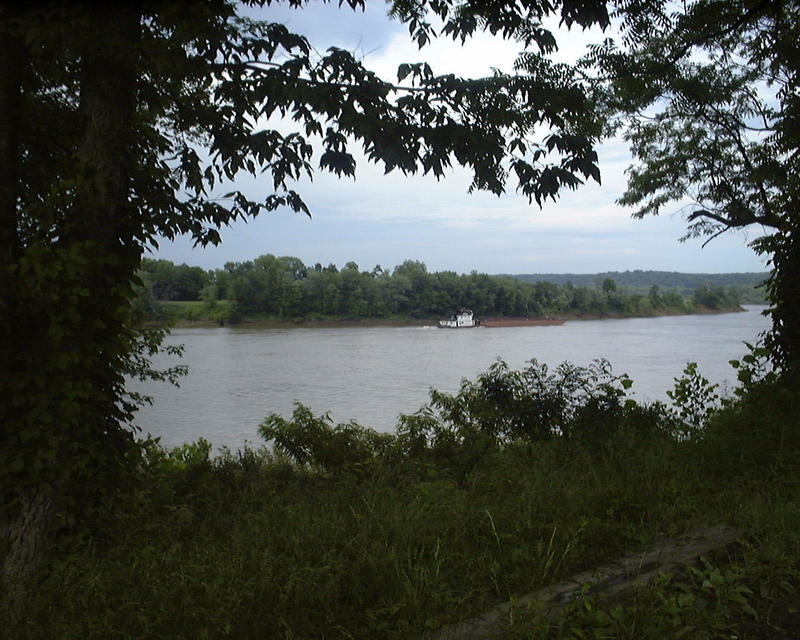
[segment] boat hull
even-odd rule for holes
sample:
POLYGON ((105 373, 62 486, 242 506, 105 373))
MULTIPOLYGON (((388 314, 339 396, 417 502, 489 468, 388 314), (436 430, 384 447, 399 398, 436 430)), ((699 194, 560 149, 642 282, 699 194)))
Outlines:
POLYGON ((481 326, 493 328, 508 327, 531 326, 556 326, 565 324, 565 319, 543 317, 510 317, 506 318, 494 318, 482 319, 480 322, 481 326))

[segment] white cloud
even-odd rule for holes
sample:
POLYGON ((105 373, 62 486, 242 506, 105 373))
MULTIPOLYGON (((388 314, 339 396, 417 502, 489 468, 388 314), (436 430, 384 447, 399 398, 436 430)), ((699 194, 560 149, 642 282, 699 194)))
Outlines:
MULTIPOLYGON (((439 181, 430 176, 403 176, 399 171, 388 175, 358 154, 357 181, 316 172, 313 182, 303 179, 297 187, 312 209, 313 220, 285 212, 262 216, 249 224, 238 223, 223 231, 223 246, 202 251, 189 249, 189 242, 163 243, 160 257, 216 268, 228 260, 245 261, 264 253, 297 256, 309 264, 354 261, 366 268, 378 263, 388 268, 407 258, 423 259, 432 270, 507 272, 589 272, 632 269, 670 269, 688 271, 760 270, 762 266, 740 237, 720 238, 701 252, 699 242, 677 243, 686 226, 680 215, 633 222, 628 211, 614 204, 626 186, 624 170, 631 161, 625 143, 618 139, 606 142, 599 150, 603 185, 588 183, 575 192, 565 191, 555 203, 546 203, 542 211, 512 190, 501 198, 485 193, 466 194, 471 180, 467 171, 456 167, 439 181)), ((317 47, 332 43, 363 52, 365 65, 392 81, 401 62, 429 61, 435 73, 454 73, 471 78, 488 75, 494 66, 509 72, 520 46, 482 34, 464 46, 443 39, 420 50, 409 39, 404 26, 382 20, 383 4, 363 16, 310 5, 291 19, 289 26, 308 33, 317 47)), ((574 30, 566 36, 559 34, 559 59, 570 61, 581 54, 586 41, 603 37, 597 30, 586 34, 574 30)), ((268 179, 240 180, 237 185, 255 197, 273 191, 268 179)), ((283 121, 280 130, 294 130, 283 121)))
POLYGON ((518 43, 482 33, 467 41, 463 46, 446 38, 442 38, 435 40, 421 49, 404 33, 396 33, 385 47, 375 54, 366 56, 363 62, 366 66, 388 80, 396 80, 397 67, 402 63, 427 62, 435 74, 441 75, 450 73, 467 78, 476 78, 491 75, 493 67, 509 72, 521 48, 518 43))

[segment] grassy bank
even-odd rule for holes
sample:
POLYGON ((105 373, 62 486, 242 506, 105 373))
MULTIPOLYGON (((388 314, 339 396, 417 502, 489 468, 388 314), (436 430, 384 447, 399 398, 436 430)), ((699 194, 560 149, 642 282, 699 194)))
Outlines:
POLYGON ((676 390, 677 408, 641 407, 625 400, 626 382, 599 369, 511 372, 498 366, 454 395, 433 393, 429 409, 403 420, 396 434, 378 434, 354 425, 334 425, 300 406, 291 419, 271 415, 260 431, 275 442, 279 452, 264 448, 212 456, 203 442, 166 452, 152 446, 139 482, 90 542, 64 555, 31 603, 25 621, 14 633, 21 638, 412 638, 641 547, 660 536, 678 534, 702 524, 730 524, 743 529, 743 541, 724 555, 710 558, 704 571, 719 576, 710 594, 704 578, 678 592, 692 595, 671 606, 673 584, 639 595, 639 606, 600 615, 601 609, 581 607, 551 625, 523 616, 512 632, 513 637, 567 638, 602 637, 591 631, 617 625, 616 637, 674 637, 682 625, 695 625, 697 637, 731 637, 730 625, 755 624, 799 585, 800 475, 798 468, 800 402, 793 390, 765 384, 720 410, 711 410, 712 392, 695 376, 694 396, 676 390))
MULTIPOLYGON (((266 315, 236 316, 232 314, 230 301, 220 300, 211 308, 207 303, 199 301, 166 301, 158 303, 158 312, 150 316, 150 320, 180 328, 240 325, 267 328, 290 328, 294 327, 317 328, 365 326, 411 326, 436 325, 440 317, 414 317, 397 315, 382 317, 316 316, 288 319, 266 315)), ((665 309, 651 310, 647 313, 585 313, 549 314, 570 320, 618 319, 640 317, 656 317, 695 314, 713 314, 739 312, 743 309, 738 306, 722 309, 713 309, 694 304, 691 309, 665 309)))
POLYGON ((226 300, 219 300, 211 307, 204 301, 164 301, 158 302, 154 313, 148 314, 149 321, 177 327, 249 326, 266 328, 321 327, 368 326, 401 326, 435 324, 439 318, 423 318, 395 315, 383 317, 356 317, 340 315, 313 315, 308 317, 286 318, 265 314, 256 314, 240 316, 233 312, 231 303, 226 300))

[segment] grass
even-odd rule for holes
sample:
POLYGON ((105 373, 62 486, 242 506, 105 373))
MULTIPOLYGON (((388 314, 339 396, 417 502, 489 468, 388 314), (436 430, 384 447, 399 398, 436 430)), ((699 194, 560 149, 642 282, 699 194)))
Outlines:
POLYGON ((183 326, 194 326, 198 324, 219 325, 225 323, 230 311, 230 302, 226 300, 216 301, 213 309, 204 301, 164 301, 158 303, 159 315, 159 320, 171 324, 179 324, 183 326))
POLYGON ((140 482, 88 544, 62 556, 32 602, 13 638, 419 638, 426 632, 640 548, 659 535, 676 535, 702 524, 731 524, 745 530, 743 543, 714 562, 730 585, 724 597, 703 586, 710 573, 688 591, 665 583, 625 608, 605 610, 584 604, 554 625, 524 619, 511 631, 514 638, 653 637, 667 628, 672 634, 693 624, 701 631, 687 637, 730 637, 730 626, 749 618, 730 597, 742 592, 761 611, 797 586, 800 562, 795 533, 800 529, 800 474, 796 464, 798 400, 790 391, 766 390, 716 414, 701 437, 685 439, 623 427, 599 441, 561 438, 512 442, 490 448, 466 471, 426 455, 373 459, 337 469, 298 464, 265 448, 210 457, 202 443, 168 453, 152 448, 140 482), (693 593, 691 602, 678 594, 693 593))

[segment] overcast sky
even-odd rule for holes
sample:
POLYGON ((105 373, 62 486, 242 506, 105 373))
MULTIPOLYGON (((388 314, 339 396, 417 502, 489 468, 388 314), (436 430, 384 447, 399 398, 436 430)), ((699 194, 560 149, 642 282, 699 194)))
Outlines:
MULTIPOLYGON (((468 194, 469 174, 456 168, 442 181, 424 177, 384 176, 383 171, 360 160, 355 181, 317 172, 313 181, 296 185, 312 211, 312 218, 282 210, 223 229, 220 247, 193 248, 191 240, 163 241, 153 257, 218 269, 226 262, 250 260, 264 253, 297 256, 307 264, 356 262, 364 270, 379 264, 388 269, 407 259, 423 260, 431 271, 446 270, 497 273, 587 273, 647 269, 699 272, 762 271, 765 265, 746 245, 755 236, 739 234, 720 237, 701 249, 701 241, 677 242, 685 230, 685 221, 678 212, 644 220, 631 220, 631 211, 614 204, 625 188, 624 170, 631 162, 625 143, 612 140, 599 149, 602 186, 592 182, 545 205, 543 209, 512 192, 500 198, 486 193, 468 194)), ((436 73, 454 73, 471 78, 488 75, 492 66, 509 72, 518 48, 517 44, 481 35, 465 46, 442 40, 419 51, 407 35, 406 27, 387 19, 385 5, 376 1, 363 13, 337 9, 336 5, 314 3, 301 11, 272 6, 261 17, 287 24, 291 30, 306 35, 320 52, 333 45, 357 52, 367 65, 387 79, 394 80, 400 62, 428 61, 436 73)), ((580 32, 559 36, 560 54, 566 60, 576 55, 586 38, 580 32)), ((252 196, 271 193, 269 180, 246 180, 236 185, 252 196)), ((600 38, 599 31, 587 37, 600 38)))

